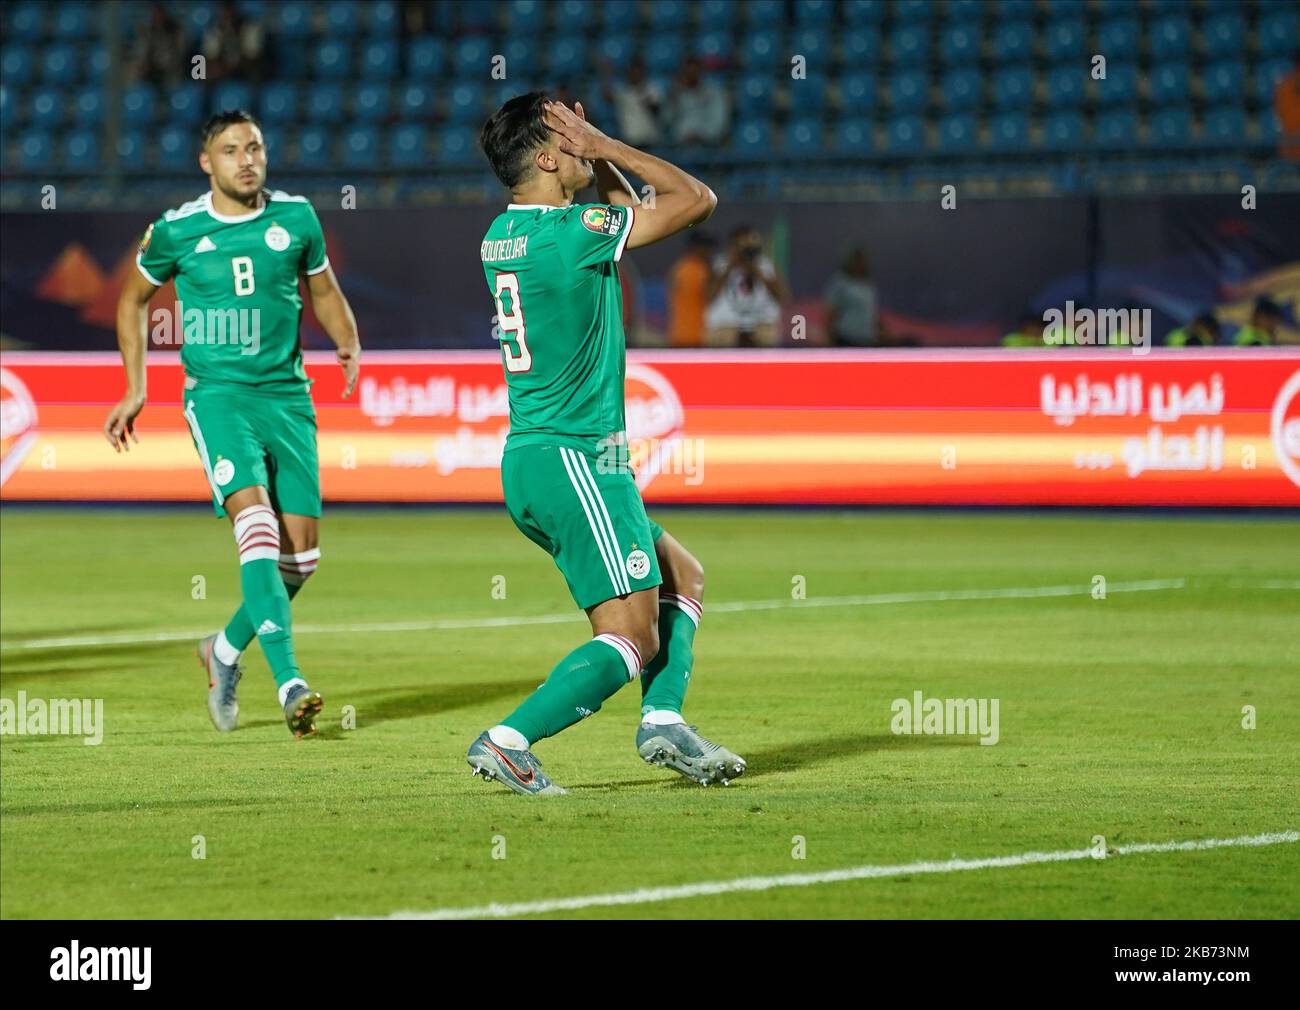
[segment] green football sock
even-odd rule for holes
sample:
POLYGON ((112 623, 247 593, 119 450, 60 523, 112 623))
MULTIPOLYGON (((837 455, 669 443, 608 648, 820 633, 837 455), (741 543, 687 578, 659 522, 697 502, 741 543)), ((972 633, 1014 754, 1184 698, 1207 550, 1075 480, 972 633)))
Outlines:
POLYGON ((278 687, 300 677, 291 634, 291 617, 289 596, 279 570, 279 520, 268 505, 258 504, 244 509, 234 517, 233 530, 239 549, 243 609, 261 645, 278 687))
MULTIPOLYGON (((255 636, 255 630, 251 619, 245 606, 241 604, 240 608, 233 615, 225 628, 224 633, 227 640, 236 650, 243 652, 249 645, 255 636)), ((284 586, 289 600, 292 601, 303 585, 285 582, 284 586)))
POLYGON ((652 711, 681 712, 693 663, 693 642, 701 609, 699 602, 692 598, 674 594, 666 594, 660 598, 659 623, 660 650, 643 671, 641 680, 643 700, 641 712, 643 716, 652 711))
POLYGON ((523 735, 531 744, 554 735, 600 709, 604 701, 635 677, 641 665, 635 647, 623 636, 604 634, 594 638, 570 653, 554 668, 545 682, 501 723, 523 735))

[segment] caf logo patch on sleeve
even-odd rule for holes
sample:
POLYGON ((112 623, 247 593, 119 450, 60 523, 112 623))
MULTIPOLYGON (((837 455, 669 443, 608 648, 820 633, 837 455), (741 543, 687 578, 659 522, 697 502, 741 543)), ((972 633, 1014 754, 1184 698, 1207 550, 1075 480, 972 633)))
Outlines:
POLYGON ((624 218, 623 212, 615 208, 610 208, 595 206, 584 210, 581 216, 582 223, 589 230, 598 234, 611 235, 619 234, 622 230, 624 218))
POLYGON ((141 255, 145 253, 151 239, 154 225, 151 223, 144 233, 140 242, 138 251, 141 255))

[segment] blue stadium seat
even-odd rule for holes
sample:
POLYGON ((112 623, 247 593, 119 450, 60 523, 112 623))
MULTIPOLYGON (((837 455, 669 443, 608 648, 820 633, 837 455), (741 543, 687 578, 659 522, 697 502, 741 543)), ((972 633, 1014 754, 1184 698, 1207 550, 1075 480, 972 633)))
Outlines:
POLYGON ((949 112, 968 112, 977 110, 981 103, 982 95, 983 77, 976 69, 960 68, 949 71, 943 78, 941 84, 942 103, 949 112))
POLYGON ((1030 129, 1028 117, 1022 112, 1000 112, 989 121, 988 145, 996 151, 1018 151, 1028 147, 1030 138, 1030 129))
POLYGON ((379 142, 377 129, 372 126, 356 126, 347 131, 343 139, 342 161, 345 167, 356 168, 364 168, 374 166, 378 159, 379 142))
POLYGON ((481 121, 484 101, 482 86, 476 83, 460 83, 451 90, 448 100, 447 118, 450 122, 460 124, 481 121))
POLYGON ((790 80, 787 93, 792 116, 816 117, 824 111, 827 102, 828 82, 822 74, 810 74, 805 80, 790 80))
POLYGON ((1207 103, 1213 105, 1223 104, 1239 101, 1244 97, 1246 88, 1245 66, 1238 62, 1222 62, 1211 65, 1203 70, 1201 78, 1204 97, 1207 103))
POLYGON ((1186 59, 1190 50, 1190 23, 1186 15, 1179 14, 1161 18, 1151 25, 1148 32, 1148 39, 1152 58, 1157 60, 1176 59, 1186 59))
POLYGON ((603 32, 617 34, 631 34, 637 29, 639 16, 638 5, 634 3, 594 3, 587 6, 588 15, 583 20, 574 20, 566 16, 562 6, 560 24, 588 24, 599 25, 603 15, 603 32))
POLYGON ((1045 0, 1047 18, 1054 20, 1059 20, 1067 18, 1082 18, 1085 14, 1085 0, 1045 0))
POLYGON ((1049 114, 1043 122, 1040 143, 1042 149, 1055 152, 1070 152, 1083 148, 1086 138, 1086 132, 1083 117, 1077 110, 1061 110, 1049 114))
POLYGON ((1165 63, 1152 68, 1148 78, 1149 95, 1152 102, 1158 105, 1175 104, 1185 101, 1190 88, 1190 75, 1187 65, 1183 63, 1165 63))
POLYGON ((218 84, 213 93, 212 109, 216 110, 237 109, 251 109, 253 105, 253 96, 252 89, 247 85, 239 81, 227 80, 218 84))
POLYGON ((1004 64, 1016 64, 1028 61, 1033 55, 1034 28, 1030 22, 1011 21, 1000 24, 994 36, 994 50, 997 60, 1004 64))
POLYGON ((571 77, 581 72, 588 57, 587 47, 572 38, 560 38, 550 49, 548 65, 551 75, 560 79, 571 77))
POLYGON ((98 30, 98 18, 100 11, 100 4, 91 5, 81 2, 63 2, 54 5, 54 18, 51 26, 53 35, 62 39, 81 41, 89 40, 93 32, 98 30))
POLYGON ((702 28, 706 26, 711 29, 726 32, 731 30, 736 18, 737 3, 733 0, 703 0, 695 5, 698 15, 698 25, 702 28))
POLYGON ((154 118, 156 99, 154 89, 149 84, 135 84, 127 87, 123 92, 122 101, 123 120, 127 126, 149 126, 154 118))
POLYGON ((99 162, 99 148, 97 132, 86 129, 79 129, 68 134, 65 140, 63 158, 63 166, 65 170, 90 173, 97 173, 102 167, 99 162))
POLYGON ((27 83, 33 78, 33 59, 29 49, 16 47, 6 47, 0 57, 0 78, 5 84, 27 83))
POLYGON ((770 121, 766 119, 744 122, 733 132, 732 151, 741 158, 763 160, 771 156, 772 141, 770 121))
POLYGON ((497 14, 496 10, 497 4, 471 2, 454 4, 435 3, 433 9, 454 7, 455 26, 461 34, 487 33, 493 29, 497 14))
POLYGON ((87 69, 87 76, 92 81, 101 81, 106 77, 109 63, 109 53, 105 47, 96 47, 92 49, 87 69))
POLYGON ((512 0, 507 9, 508 33, 538 37, 545 26, 545 12, 542 0, 512 0))
POLYGON ((1280 56, 1294 52, 1297 46, 1297 40, 1300 36, 1300 16, 1293 5, 1278 4, 1279 10, 1269 5, 1267 13, 1262 13, 1256 25, 1256 37, 1260 53, 1266 56, 1280 56))
POLYGON ((655 36, 646 47, 644 56, 647 69, 650 74, 674 74, 679 67, 686 49, 685 43, 680 36, 655 36))
POLYGON ((1210 17, 1202 24, 1201 35, 1206 57, 1212 60, 1240 58, 1244 55, 1245 43, 1245 26, 1240 14, 1232 13, 1210 17))
POLYGON ((453 62, 456 74, 478 79, 487 75, 490 69, 490 61, 492 54, 492 46, 486 38, 472 37, 460 40, 455 46, 453 62))
POLYGON ((125 130, 120 132, 115 144, 115 148, 119 162, 126 172, 138 172, 145 168, 146 153, 147 149, 143 132, 136 130, 125 130))
POLYGON ((318 166, 328 155, 328 135, 325 129, 314 126, 309 126, 299 132, 297 139, 296 154, 292 160, 293 164, 305 167, 318 166))
POLYGON ((967 24, 981 20, 987 8, 983 0, 949 0, 944 9, 944 14, 949 24, 967 24))
POLYGON ((818 120, 811 118, 799 118, 789 122, 784 137, 783 150, 787 155, 806 158, 818 155, 822 152, 821 128, 818 120))
POLYGON ((478 164, 480 155, 476 144, 474 132, 471 128, 464 126, 450 126, 442 130, 438 138, 438 151, 440 163, 460 167, 464 167, 478 164))
POLYGON ((783 22, 785 14, 785 5, 783 0, 749 0, 744 6, 748 25, 752 27, 774 27, 779 25, 783 22))
POLYGON ((912 25, 908 25, 891 32, 889 39, 889 49, 893 63, 897 65, 913 65, 924 62, 928 57, 929 39, 928 32, 924 28, 912 25))
POLYGON ((352 53, 350 43, 327 39, 316 46, 312 53, 311 63, 315 78, 323 80, 339 80, 348 79, 351 75, 352 53))
POLYGON ((600 41, 599 52, 612 66, 621 67, 630 62, 636 49, 636 44, 631 36, 620 34, 616 35, 608 35, 600 41))
POLYGON ((1094 124, 1094 145, 1106 149, 1125 149, 1135 147, 1138 125, 1137 114, 1131 109, 1117 109, 1104 112, 1098 116, 1094 124))
POLYGON ((659 0, 650 8, 649 25, 654 32, 661 32, 680 29, 687 22, 688 14, 687 5, 680 0, 659 0))
MULTIPOLYGON (((505 58, 506 80, 516 81, 535 78, 541 70, 539 59, 540 49, 531 38, 513 38, 505 43, 501 53, 505 58)), ((520 93, 518 89, 513 93, 520 93)))
POLYGON ((69 45, 55 45, 46 49, 42 57, 42 78, 46 83, 62 87, 73 84, 78 78, 79 65, 75 49, 69 45))
POLYGON ((397 43, 392 40, 373 40, 365 45, 362 51, 360 73, 363 79, 371 81, 388 81, 396 78, 400 70, 400 51, 397 43))
POLYGON ((1257 100, 1261 105, 1270 106, 1273 102, 1277 82, 1286 76, 1290 68, 1289 61, 1281 59, 1276 59, 1264 63, 1256 68, 1254 78, 1254 93, 1257 100))
POLYGON ((1085 99, 1086 83, 1090 78, 1086 66, 1081 64, 1076 66, 1066 65, 1053 68, 1048 74, 1046 80, 1047 105, 1051 108, 1076 108, 1082 105, 1085 99))
POLYGON ((833 0, 802 0, 795 8, 796 22, 801 26, 807 26, 823 29, 830 25, 834 19, 835 7, 833 0))
POLYGON ((15 4, 10 15, 8 33, 11 38, 20 41, 34 41, 41 36, 44 17, 44 4, 30 3, 15 4))
POLYGON ((843 7, 843 16, 845 24, 853 26, 878 25, 883 19, 887 4, 885 0, 844 0, 843 7))
POLYGON ((350 0, 333 0, 325 5, 325 31, 327 35, 355 37, 358 32, 360 21, 356 4, 350 0))
POLYGON ((407 74, 412 78, 423 80, 438 76, 443 68, 443 50, 441 42, 433 37, 425 36, 413 39, 407 46, 406 57, 407 74))
POLYGON ((1128 16, 1102 22, 1097 29, 1098 52, 1106 57, 1108 64, 1116 59, 1132 60, 1136 54, 1140 38, 1139 26, 1137 21, 1128 16))
POLYGON ((830 49, 827 32, 813 28, 805 28, 796 32, 791 40, 790 55, 798 54, 804 56, 810 74, 815 70, 824 72, 829 61, 830 49))
POLYGON ((961 113, 947 115, 941 119, 938 131, 938 145, 941 150, 950 153, 959 153, 969 151, 975 147, 978 133, 976 121, 972 115, 961 113))
POLYGON ((278 3, 274 5, 275 15, 273 21, 275 33, 294 39, 301 39, 311 32, 311 5, 303 0, 290 0, 290 2, 278 3))
POLYGON ((356 89, 353 106, 353 117, 367 124, 380 122, 388 116, 390 108, 390 89, 386 84, 366 83, 356 89))
POLYGON ((747 68, 769 68, 781 60, 782 55, 779 48, 779 34, 771 30, 759 30, 747 35, 741 47, 741 64, 747 68))
POLYGON ((393 0, 379 0, 368 4, 368 27, 372 36, 381 37, 391 37, 399 33, 401 28, 401 15, 397 5, 393 0))
POLYGON ((841 35, 841 51, 843 62, 849 66, 860 67, 865 66, 879 59, 881 47, 879 32, 873 27, 867 27, 848 30, 841 35))
POLYGON ((42 131, 30 131, 23 134, 19 144, 19 163, 22 169, 30 172, 45 170, 54 166, 54 148, 50 135, 42 131))
POLYGON ((774 101, 775 91, 772 76, 768 74, 750 74, 741 79, 738 91, 738 114, 743 119, 757 119, 770 114, 774 101))
POLYGON ((1281 136, 1281 125, 1275 109, 1266 109, 1261 111, 1256 118, 1258 136, 1263 145, 1271 149, 1275 148, 1281 136))
POLYGON ((1240 105, 1228 105, 1207 110, 1202 121, 1202 140, 1205 145, 1236 149, 1242 144, 1246 134, 1246 121, 1244 111, 1240 105))
POLYGON ((188 33, 192 37, 200 37, 211 25, 215 16, 212 6, 204 3, 186 4, 179 13, 181 17, 180 22, 182 30, 188 33))
MULTIPOLYGON (((103 90, 97 87, 86 87, 79 91, 73 104, 73 117, 75 122, 80 125, 100 125, 104 114, 104 103, 103 90)), ((4 89, 3 93, 7 95, 11 94, 12 89, 4 89)))
POLYGON ((844 75, 839 81, 841 112, 848 115, 864 113, 870 111, 875 102, 876 93, 875 78, 870 72, 856 71, 844 75))
POLYGON ((314 122, 340 122, 343 118, 343 94, 341 84, 317 84, 309 87, 306 102, 307 107, 306 111, 307 117, 314 122))
POLYGON ((997 4, 991 5, 993 9, 992 13, 1006 21, 1016 21, 1030 19, 1035 15, 1035 7, 1034 0, 1001 0, 997 4))
POLYGON ((929 21, 934 13, 934 7, 930 0, 896 0, 892 10, 896 20, 904 24, 923 24, 929 21))
POLYGON ((926 138, 924 121, 920 116, 910 115, 892 119, 887 126, 885 136, 885 146, 889 152, 897 154, 917 153, 926 147, 926 138))
POLYGON ((1160 109, 1153 113, 1148 124, 1147 142, 1149 146, 1169 149, 1184 148, 1192 138, 1192 121, 1190 110, 1185 106, 1172 106, 1160 109))
POLYGON ((1050 22, 1045 39, 1044 50, 1047 61, 1054 63, 1082 58, 1086 34, 1083 21, 1061 21, 1059 22, 1050 22))
POLYGON ((874 148, 873 128, 870 121, 862 118, 842 118, 837 123, 835 133, 835 148, 839 153, 865 155, 871 153, 874 148))
POLYGON ((388 161, 398 168, 420 168, 429 166, 428 149, 428 130, 421 125, 407 124, 398 127, 390 133, 388 147, 388 161))
POLYGON ((282 82, 271 82, 261 89, 260 117, 269 125, 277 125, 294 122, 298 116, 298 96, 295 86, 282 82))
POLYGON ((942 33, 940 45, 940 56, 945 64, 966 66, 978 61, 980 48, 980 36, 978 27, 964 24, 957 24, 949 27, 942 33))
POLYGON ((409 84, 401 88, 399 99, 399 116, 405 120, 418 120, 429 121, 433 116, 434 106, 432 89, 428 86, 421 84, 409 84))
POLYGON ((1098 103, 1103 106, 1130 105, 1137 100, 1139 77, 1136 65, 1129 63, 1117 63, 1108 61, 1105 78, 1095 82, 1096 95, 1098 103))
POLYGON ((719 31, 704 31, 695 36, 694 45, 694 54, 707 64, 714 64, 727 60, 733 48, 731 38, 727 33, 719 31))
POLYGON ((891 107, 895 113, 914 113, 924 109, 928 100, 929 76, 925 72, 908 70, 892 75, 888 84, 891 107))
POLYGON ((1005 110, 1026 108, 1033 103, 1033 73, 1024 67, 1009 67, 998 71, 994 78, 993 99, 997 108, 1005 110))
POLYGON ((29 119, 32 126, 40 130, 56 129, 63 122, 64 104, 58 91, 51 88, 40 88, 31 93, 29 119))
POLYGON ((159 132, 155 151, 156 167, 162 170, 179 172, 195 166, 196 159, 195 145, 188 132, 170 125, 159 132))
POLYGON ((194 83, 180 85, 172 89, 167 99, 167 114, 171 123, 182 128, 193 128, 205 117, 204 94, 201 85, 194 83))

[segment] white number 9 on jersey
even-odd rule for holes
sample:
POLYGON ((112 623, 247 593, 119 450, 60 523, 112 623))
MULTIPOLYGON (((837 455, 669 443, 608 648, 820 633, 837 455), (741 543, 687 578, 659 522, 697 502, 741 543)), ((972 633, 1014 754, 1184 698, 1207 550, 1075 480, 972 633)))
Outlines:
POLYGON ((531 355, 526 342, 524 315, 520 300, 518 279, 515 273, 498 273, 495 280, 494 297, 497 310, 498 339, 502 342, 505 367, 508 372, 528 372, 531 368, 531 355), (503 299, 504 294, 509 294, 510 307, 508 312, 503 299), (517 353, 510 347, 509 340, 514 341, 518 349, 517 353))

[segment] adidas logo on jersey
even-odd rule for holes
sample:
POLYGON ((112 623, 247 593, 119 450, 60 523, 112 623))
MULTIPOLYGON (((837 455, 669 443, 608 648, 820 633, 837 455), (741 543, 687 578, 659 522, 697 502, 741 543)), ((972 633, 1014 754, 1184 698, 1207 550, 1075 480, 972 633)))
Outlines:
POLYGON ((261 636, 282 630, 279 626, 267 618, 257 630, 257 635, 261 636))
POLYGON ((214 251, 216 247, 209 237, 205 235, 199 240, 193 252, 197 254, 209 251, 214 251))

